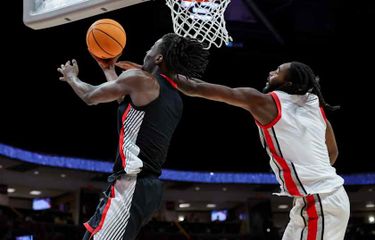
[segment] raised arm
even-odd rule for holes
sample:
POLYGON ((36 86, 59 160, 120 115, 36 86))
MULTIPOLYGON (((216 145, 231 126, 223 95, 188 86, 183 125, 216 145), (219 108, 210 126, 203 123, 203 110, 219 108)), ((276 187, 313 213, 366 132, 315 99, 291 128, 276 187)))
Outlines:
POLYGON ((95 105, 101 103, 116 101, 125 95, 130 94, 133 90, 136 83, 137 77, 139 77, 135 71, 130 71, 124 72, 116 79, 112 81, 106 82, 97 86, 91 85, 82 81, 78 77, 78 63, 73 59, 71 64, 69 60, 65 65, 61 65, 61 68, 58 68, 58 71, 63 75, 59 80, 65 81, 71 86, 74 91, 86 104, 91 105, 95 105))
POLYGON ((143 66, 139 64, 129 61, 120 61, 115 63, 116 66, 123 69, 123 70, 136 69, 142 69, 143 66))
POLYGON ((97 57, 92 54, 91 55, 96 61, 102 70, 105 76, 107 81, 113 81, 117 79, 118 77, 118 76, 115 70, 115 64, 121 55, 119 55, 113 58, 109 59, 102 59, 97 57))
POLYGON ((240 107, 251 112, 255 119, 261 123, 266 124, 273 120, 277 115, 277 109, 271 95, 264 94, 253 88, 247 87, 232 88, 227 86, 216 84, 208 83, 196 78, 188 78, 182 75, 177 75, 175 79, 178 89, 185 94, 189 96, 205 98, 210 100, 222 102, 235 106, 240 107))
POLYGON ((336 162, 338 155, 338 149, 334 133, 331 123, 327 120, 326 137, 326 143, 329 155, 331 165, 332 165, 336 162))

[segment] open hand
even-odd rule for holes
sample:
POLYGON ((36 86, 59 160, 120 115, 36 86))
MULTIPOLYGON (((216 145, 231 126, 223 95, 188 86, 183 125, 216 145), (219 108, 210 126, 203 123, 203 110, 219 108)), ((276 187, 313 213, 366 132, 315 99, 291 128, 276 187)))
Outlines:
POLYGON ((68 81, 72 80, 76 77, 78 76, 79 70, 77 62, 74 58, 71 63, 69 59, 69 61, 67 61, 64 66, 62 63, 60 68, 57 68, 57 71, 61 73, 63 76, 59 78, 62 81, 68 81))

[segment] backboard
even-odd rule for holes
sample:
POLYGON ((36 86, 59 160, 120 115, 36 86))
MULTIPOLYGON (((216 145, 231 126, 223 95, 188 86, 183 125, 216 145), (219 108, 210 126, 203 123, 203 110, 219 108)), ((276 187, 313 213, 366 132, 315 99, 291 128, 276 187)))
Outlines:
POLYGON ((40 29, 47 28, 67 23, 114 10, 128 6, 148 1, 150 0, 23 0, 23 20, 25 25, 33 29, 40 29))

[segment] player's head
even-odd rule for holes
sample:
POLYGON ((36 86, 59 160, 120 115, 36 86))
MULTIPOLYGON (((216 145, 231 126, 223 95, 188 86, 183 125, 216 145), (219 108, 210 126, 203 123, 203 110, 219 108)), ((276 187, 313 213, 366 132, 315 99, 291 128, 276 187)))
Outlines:
POLYGON ((163 71, 172 74, 182 74, 188 77, 198 77, 202 75, 205 70, 208 63, 208 59, 209 51, 205 50, 203 44, 194 39, 182 37, 174 33, 170 33, 165 35, 155 43, 147 53, 144 59, 143 69, 147 71, 152 72, 155 66, 159 66, 163 71))
POLYGON ((267 79, 266 85, 263 90, 264 93, 267 93, 276 90, 280 90, 286 87, 286 85, 290 85, 292 83, 287 83, 287 79, 288 71, 290 67, 291 64, 289 63, 286 63, 282 64, 275 70, 269 72, 269 75, 267 79))
POLYGON ((309 92, 316 94, 319 98, 321 105, 331 110, 335 110, 339 108, 335 106, 331 106, 325 102, 320 88, 319 79, 314 73, 312 69, 307 65, 303 63, 294 61, 293 62, 285 63, 279 66, 276 70, 269 73, 268 81, 263 91, 266 93, 275 90, 280 90, 290 94, 303 95, 309 92))

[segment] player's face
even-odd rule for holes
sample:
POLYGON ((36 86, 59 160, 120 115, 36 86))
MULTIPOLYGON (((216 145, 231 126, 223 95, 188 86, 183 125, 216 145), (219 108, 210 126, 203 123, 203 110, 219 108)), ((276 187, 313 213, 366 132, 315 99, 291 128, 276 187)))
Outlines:
POLYGON ((277 89, 284 84, 285 84, 286 80, 286 75, 287 77, 288 70, 290 67, 290 63, 285 63, 281 65, 277 68, 278 69, 269 72, 269 76, 268 76, 266 85, 264 89, 263 90, 264 93, 267 93, 277 89))
POLYGON ((155 43, 146 53, 143 63, 143 68, 146 72, 147 71, 151 72, 152 70, 155 66, 155 62, 159 54, 159 47, 162 41, 162 38, 155 42, 155 43))

